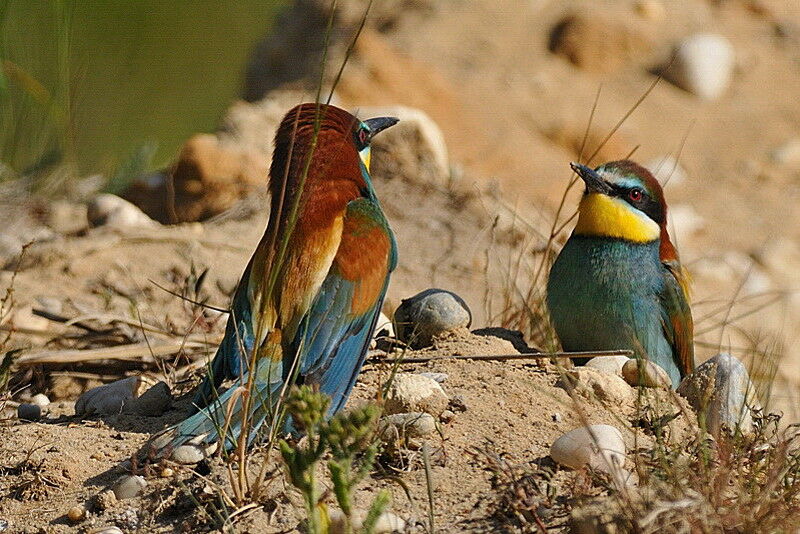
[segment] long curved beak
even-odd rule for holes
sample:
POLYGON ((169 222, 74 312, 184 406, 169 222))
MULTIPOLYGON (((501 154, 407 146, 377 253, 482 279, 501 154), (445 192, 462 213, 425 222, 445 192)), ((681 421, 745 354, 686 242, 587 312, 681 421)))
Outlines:
POLYGON ((609 195, 611 192, 611 188, 607 182, 593 169, 587 166, 571 161, 570 166, 575 173, 584 181, 588 192, 594 192, 609 195))
POLYGON ((370 131, 370 139, 380 132, 398 123, 400 119, 393 117, 378 117, 365 120, 364 122, 368 127, 370 131))

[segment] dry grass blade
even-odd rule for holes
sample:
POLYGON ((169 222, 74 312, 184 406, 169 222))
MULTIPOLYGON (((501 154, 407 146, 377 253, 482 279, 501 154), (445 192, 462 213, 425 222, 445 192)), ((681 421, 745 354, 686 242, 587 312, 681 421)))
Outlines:
MULTIPOLYGON (((625 356, 633 356, 633 351, 629 350, 614 350, 610 351, 559 352, 544 352, 525 354, 489 355, 461 355, 406 358, 400 358, 396 360, 398 364, 411 364, 442 360, 465 360, 488 361, 531 360, 564 359, 574 359, 600 357, 625 356)), ((372 363, 385 362, 386 360, 382 358, 370 358, 366 363, 372 363)))
POLYGON ((123 361, 138 360, 148 362, 154 362, 154 357, 174 354, 183 349, 200 349, 207 348, 221 342, 221 336, 214 338, 209 338, 208 342, 190 341, 179 340, 151 345, 145 342, 119 346, 80 350, 49 350, 25 354, 17 359, 15 363, 20 366, 26 366, 48 364, 82 363, 103 360, 118 360, 123 361))

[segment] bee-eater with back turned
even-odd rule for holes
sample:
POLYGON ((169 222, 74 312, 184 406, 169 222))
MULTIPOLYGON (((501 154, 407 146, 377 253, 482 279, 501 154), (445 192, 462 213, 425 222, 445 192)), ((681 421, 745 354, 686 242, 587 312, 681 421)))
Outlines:
POLYGON ((624 160, 607 163, 595 169, 573 163, 572 168, 585 183, 585 191, 579 205, 576 227, 552 266, 547 287, 547 303, 552 323, 564 349, 570 351, 630 349, 637 358, 646 358, 666 370, 674 387, 694 368, 693 325, 688 296, 688 280, 667 231, 667 207, 661 186, 648 170, 631 161, 624 160))
POLYGON ((224 435, 224 449, 233 449, 243 431, 242 420, 247 422, 250 445, 274 425, 276 404, 292 382, 312 385, 331 397, 328 417, 342 408, 359 374, 397 257, 395 239, 382 212, 369 175, 370 143, 374 135, 398 122, 389 116, 361 121, 349 113, 332 105, 302 104, 289 111, 278 128, 269 178, 271 209, 266 231, 248 264, 234 294, 225 334, 208 373, 193 402, 201 411, 162 433, 152 444, 162 454, 188 442, 194 445, 213 445, 224 435), (233 386, 219 396, 216 390, 224 380, 234 380, 233 386), (249 405, 247 415, 241 407, 249 405), (242 404, 246 394, 250 401, 242 404))

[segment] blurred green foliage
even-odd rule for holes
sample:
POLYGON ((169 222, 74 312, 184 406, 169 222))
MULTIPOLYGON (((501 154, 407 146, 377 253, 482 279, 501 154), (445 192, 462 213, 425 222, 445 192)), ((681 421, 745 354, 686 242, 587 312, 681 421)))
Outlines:
MULTIPOLYGON (((162 0, 94 0, 0 0, 0 179, 28 177, 35 188, 38 178, 55 174, 66 178, 100 172, 119 182, 129 179, 132 171, 164 165, 184 140, 194 132, 213 130, 229 102, 241 93, 242 77, 249 54, 255 44, 266 35, 278 9, 286 2, 279 0, 243 0, 232 3, 203 0, 169 2, 162 0)), ((110 189, 119 189, 123 184, 110 183, 110 189)))

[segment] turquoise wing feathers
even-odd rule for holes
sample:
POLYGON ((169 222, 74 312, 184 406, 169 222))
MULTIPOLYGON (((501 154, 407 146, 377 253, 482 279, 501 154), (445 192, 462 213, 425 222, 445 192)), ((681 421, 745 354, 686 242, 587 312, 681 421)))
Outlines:
MULTIPOLYGON (((250 407, 249 426, 251 443, 273 422, 275 404, 285 386, 294 382, 316 385, 323 392, 332 397, 330 413, 334 413, 344 406, 363 363, 386 290, 390 274, 396 264, 396 246, 393 236, 376 200, 360 198, 349 203, 344 218, 341 242, 328 272, 300 323, 294 339, 283 341, 282 358, 262 357, 256 364, 255 389, 250 407)), ((248 382, 247 360, 252 352, 255 338, 256 320, 248 291, 252 270, 252 259, 235 294, 225 336, 211 365, 209 373, 197 394, 194 404, 203 409, 175 427, 170 444, 175 447, 199 437, 205 443, 216 442, 224 431, 226 449, 233 448, 241 432, 241 385, 248 382), (231 388, 217 398, 216 389, 227 379, 238 379, 231 388)))

